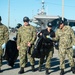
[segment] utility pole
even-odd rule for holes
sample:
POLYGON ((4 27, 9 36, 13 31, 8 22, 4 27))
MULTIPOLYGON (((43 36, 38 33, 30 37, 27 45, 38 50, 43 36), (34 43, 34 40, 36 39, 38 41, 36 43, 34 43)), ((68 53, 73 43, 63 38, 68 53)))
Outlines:
POLYGON ((64 20, 64 0, 62 0, 62 20, 64 20))

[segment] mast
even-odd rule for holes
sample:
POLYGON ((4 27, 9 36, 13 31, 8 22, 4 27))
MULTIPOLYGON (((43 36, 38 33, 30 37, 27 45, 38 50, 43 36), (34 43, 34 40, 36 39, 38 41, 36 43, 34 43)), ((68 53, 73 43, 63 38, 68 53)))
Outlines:
POLYGON ((42 2, 42 7, 38 14, 42 15, 46 15, 45 8, 44 6, 45 2, 46 1, 42 0, 41 4, 42 2))

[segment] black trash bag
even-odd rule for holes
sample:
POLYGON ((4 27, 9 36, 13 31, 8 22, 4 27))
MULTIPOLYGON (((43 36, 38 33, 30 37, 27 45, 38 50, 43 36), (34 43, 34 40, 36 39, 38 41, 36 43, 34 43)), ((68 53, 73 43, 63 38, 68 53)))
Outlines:
POLYGON ((27 48, 27 52, 31 55, 31 50, 33 45, 31 45, 31 46, 27 48))
POLYGON ((42 37, 38 38, 38 39, 35 45, 34 44, 34 49, 31 55, 31 57, 36 58, 41 58, 41 51, 40 51, 42 46, 42 42, 43 38, 42 37))
POLYGON ((59 42, 56 42, 54 45, 56 50, 59 50, 59 42))
POLYGON ((9 66, 13 67, 14 64, 17 59, 18 55, 18 53, 16 41, 10 40, 6 43, 5 58, 7 61, 9 66))
POLYGON ((28 47, 27 50, 28 53, 31 54, 31 47, 28 47))

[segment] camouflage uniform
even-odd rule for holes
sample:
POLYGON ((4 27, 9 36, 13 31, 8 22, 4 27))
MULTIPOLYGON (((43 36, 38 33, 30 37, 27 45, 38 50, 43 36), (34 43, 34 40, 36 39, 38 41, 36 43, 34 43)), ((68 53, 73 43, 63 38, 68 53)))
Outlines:
MULTIPOLYGON (((25 66, 27 62, 24 60, 26 60, 27 52, 27 47, 28 49, 27 44, 29 42, 31 42, 31 44, 34 44, 34 42, 36 34, 36 30, 33 26, 29 25, 27 26, 23 26, 19 28, 17 38, 17 46, 20 46, 19 52, 20 62, 20 67, 25 67, 25 66)), ((31 55, 28 54, 28 57, 30 61, 31 65, 34 65, 34 60, 31 56, 31 55)), ((32 53, 32 50, 31 51, 32 53)))
POLYGON ((53 46, 52 48, 46 49, 48 48, 44 49, 47 51, 43 53, 41 59, 40 57, 39 66, 43 66, 42 65, 44 61, 44 57, 46 56, 46 61, 45 68, 49 68, 48 69, 51 67, 50 63, 53 56, 54 50, 53 46))
POLYGON ((74 42, 75 38, 74 33, 70 26, 65 25, 63 30, 59 29, 56 31, 56 37, 52 39, 55 40, 59 40, 59 49, 58 53, 59 51, 60 63, 60 69, 64 69, 65 68, 65 64, 64 63, 66 62, 64 62, 66 54, 67 54, 68 58, 69 58, 70 66, 73 67, 74 67, 73 53, 72 47, 74 44, 74 42))
POLYGON ((2 44, 7 42, 9 37, 8 34, 8 28, 4 25, 1 23, 0 24, 0 68, 2 64, 2 56, 3 52, 2 48, 2 44))

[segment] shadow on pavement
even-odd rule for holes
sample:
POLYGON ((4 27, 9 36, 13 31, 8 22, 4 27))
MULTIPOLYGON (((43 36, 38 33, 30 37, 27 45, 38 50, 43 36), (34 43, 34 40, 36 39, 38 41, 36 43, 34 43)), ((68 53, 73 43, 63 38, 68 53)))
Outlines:
MULTIPOLYGON (((59 65, 60 67, 60 63, 58 58, 52 58, 51 61, 51 66, 50 71, 51 69, 50 73, 55 72, 60 70, 59 65)), ((8 70, 20 68, 19 65, 19 60, 17 59, 14 65, 14 66, 9 68, 9 67, 3 70, 3 71, 8 70)), ((39 64, 39 60, 35 60, 35 66, 38 65, 38 67, 35 68, 35 71, 37 71, 39 66, 38 64, 39 64)), ((68 60, 65 60, 65 69, 69 67, 69 65, 68 60)), ((45 61, 47 60, 45 60, 42 66, 42 71, 45 71, 45 61)), ((28 62, 25 68, 30 67, 30 62, 28 62)), ((4 60, 3 65, 7 64, 7 61, 5 61, 4 60)), ((66 73, 72 71, 70 70, 66 71, 64 72, 66 73)), ((30 69, 26 71, 24 72, 28 72, 32 70, 30 69)))
MULTIPOLYGON (((51 69, 50 73, 55 72, 60 70, 60 63, 59 59, 55 58, 52 58, 51 62, 51 66, 50 71, 51 69)), ((68 61, 69 60, 65 60, 65 69, 70 67, 68 61)), ((71 70, 64 72, 66 73, 70 71, 71 70)))

